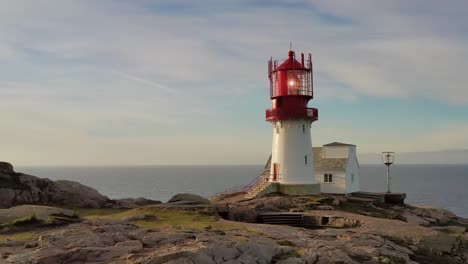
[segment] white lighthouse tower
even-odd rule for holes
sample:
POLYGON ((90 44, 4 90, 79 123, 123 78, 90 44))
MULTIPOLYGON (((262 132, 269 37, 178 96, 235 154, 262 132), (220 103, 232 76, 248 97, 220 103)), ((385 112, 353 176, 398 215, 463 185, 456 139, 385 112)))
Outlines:
POLYGON ((303 53, 299 61, 297 60, 294 51, 289 51, 287 59, 280 64, 276 61, 270 60, 269 64, 270 94, 272 105, 271 109, 266 110, 266 120, 272 124, 273 128, 273 136, 272 151, 270 175, 268 180, 272 183, 277 183, 285 188, 288 185, 297 187, 283 189, 287 192, 298 193, 311 193, 303 187, 309 185, 317 186, 314 175, 311 133, 311 124, 318 119, 318 110, 314 108, 308 108, 308 101, 313 98, 312 60, 310 54, 305 62, 303 53))

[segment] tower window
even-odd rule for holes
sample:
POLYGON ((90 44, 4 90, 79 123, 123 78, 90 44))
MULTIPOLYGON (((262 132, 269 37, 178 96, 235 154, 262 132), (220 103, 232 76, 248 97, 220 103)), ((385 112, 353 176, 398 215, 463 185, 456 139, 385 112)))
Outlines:
POLYGON ((305 125, 303 123, 302 128, 304 134, 305 132, 305 125))
POLYGON ((324 174, 324 182, 327 183, 333 183, 333 175, 331 174, 324 174))
POLYGON ((304 156, 305 160, 305 164, 307 165, 308 163, 308 159, 307 155, 304 156))

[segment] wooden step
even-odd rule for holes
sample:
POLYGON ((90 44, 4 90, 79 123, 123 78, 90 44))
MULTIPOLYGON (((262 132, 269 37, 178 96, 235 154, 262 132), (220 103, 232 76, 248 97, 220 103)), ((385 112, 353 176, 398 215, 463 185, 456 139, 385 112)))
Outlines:
POLYGON ((259 219, 261 223, 277 225, 301 226, 304 226, 303 216, 302 214, 286 213, 266 213, 268 214, 263 214, 258 217, 261 219, 259 219))

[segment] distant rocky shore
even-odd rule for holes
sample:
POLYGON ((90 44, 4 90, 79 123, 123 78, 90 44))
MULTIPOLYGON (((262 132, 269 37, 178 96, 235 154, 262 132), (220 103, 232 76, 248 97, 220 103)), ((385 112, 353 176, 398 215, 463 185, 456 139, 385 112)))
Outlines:
POLYGON ((339 196, 286 196, 278 194, 256 199, 244 199, 242 193, 221 196, 211 200, 192 194, 178 194, 165 203, 142 199, 111 200, 89 187, 77 183, 65 181, 53 181, 15 172, 10 164, 2 162, 0 166, 0 206, 5 209, 0 209, 0 263, 180 263, 227 263, 231 264, 264 263, 292 264, 297 263, 467 263, 468 257, 468 221, 444 209, 403 205, 380 205, 352 203, 339 196), (308 219, 310 225, 296 226, 266 224, 261 218, 273 214, 298 217, 302 220, 308 219))
POLYGON ((134 208, 140 206, 151 204, 160 203, 159 201, 155 201, 143 198, 133 198, 114 200, 108 198, 92 188, 76 182, 63 180, 55 181, 46 178, 42 178, 17 172, 15 172, 12 164, 5 162, 0 162, 0 208, 7 208, 12 206, 25 204, 44 205, 64 206, 72 208, 134 208))

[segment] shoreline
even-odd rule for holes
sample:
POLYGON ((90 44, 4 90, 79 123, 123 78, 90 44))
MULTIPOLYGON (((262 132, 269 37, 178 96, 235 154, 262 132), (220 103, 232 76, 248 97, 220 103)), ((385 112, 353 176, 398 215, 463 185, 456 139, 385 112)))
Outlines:
POLYGON ((10 263, 215 263, 362 263, 465 263, 468 259, 468 220, 443 209, 405 205, 396 205, 364 203, 353 203, 341 196, 326 195, 292 196, 274 194, 254 199, 246 199, 242 193, 227 195, 210 201, 197 195, 189 194, 177 194, 165 203, 140 198, 113 200, 101 194, 94 189, 75 182, 65 181, 55 181, 15 172, 11 164, 0 163, 0 196, 1 206, 8 209, 0 209, 0 260, 10 263))
MULTIPOLYGON (((187 191, 207 196, 233 186, 245 184, 251 180, 261 169, 254 165, 247 169, 240 167, 233 168, 226 173, 222 174, 222 167, 217 166, 212 170, 205 170, 200 167, 194 171, 192 176, 187 177, 190 168, 179 170, 175 167, 171 167, 170 171, 146 168, 122 170, 110 168, 105 168, 101 171, 85 170, 82 176, 79 170, 41 170, 36 175, 48 177, 52 179, 64 178, 91 186, 96 189, 114 199, 143 196, 149 199, 165 201, 175 194, 187 191), (133 181, 128 181, 124 175, 132 175, 133 181), (115 177, 113 182, 105 179, 109 176, 115 177), (182 180, 187 183, 181 185, 176 179, 182 180), (166 175, 173 180, 161 179, 166 175), (213 180, 223 176, 223 181, 213 180), (123 175, 114 175, 115 171, 123 175)), ((394 175, 398 190, 408 193, 407 203, 417 205, 427 205, 449 209, 462 216, 468 217, 468 204, 449 198, 453 195, 463 197, 464 191, 458 185, 445 191, 439 188, 430 189, 430 186, 420 181, 426 181, 426 174, 430 173, 431 169, 422 169, 421 176, 412 174, 418 173, 418 167, 410 166, 416 170, 403 171, 401 175, 394 175), (398 182, 405 182, 406 175, 414 175, 413 179, 406 184, 415 186, 423 184, 422 188, 408 188, 398 182), (432 193, 425 197, 424 193, 432 193)), ((365 191, 371 191, 384 188, 383 184, 384 178, 383 166, 372 166, 370 171, 364 164, 361 169, 362 175, 361 189, 365 191), (381 175, 381 181, 378 181, 379 177, 373 175, 381 175), (366 183, 368 179, 371 183, 366 183)), ((460 168, 455 171, 445 169, 441 166, 432 174, 449 175, 454 183, 460 181, 463 175, 468 175, 468 166, 458 166, 450 168, 460 168), (460 175, 460 177, 453 176, 460 175)), ((447 176, 436 177, 432 175, 434 185, 438 180, 447 176)), ((451 186, 450 182, 446 182, 451 186)))

